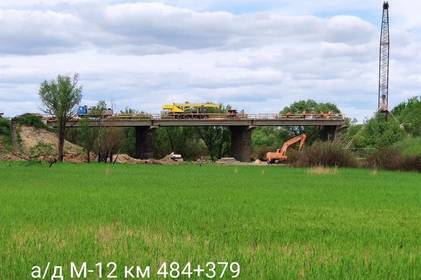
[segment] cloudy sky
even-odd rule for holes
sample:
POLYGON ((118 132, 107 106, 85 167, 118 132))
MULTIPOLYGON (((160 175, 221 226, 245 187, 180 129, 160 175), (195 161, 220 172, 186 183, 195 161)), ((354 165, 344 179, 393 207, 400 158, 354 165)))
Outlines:
MULTIPOLYGON (((36 112, 42 109, 37 93, 40 83, 59 74, 79 73, 83 88, 83 103, 90 105, 102 99, 112 104, 118 110, 128 106, 142 111, 159 112, 162 103, 191 101, 200 102, 212 101, 228 104, 251 113, 276 112, 296 100, 311 98, 320 101, 337 103, 348 116, 361 120, 373 114, 377 106, 378 48, 382 1, 376 0, 172 0, 152 1, 112 0, 0 0, 0 111, 10 115, 31 111, 36 112)), ((409 97, 421 94, 421 18, 418 13, 421 8, 421 1, 391 0, 391 33, 392 47, 390 100, 393 106, 409 97)))

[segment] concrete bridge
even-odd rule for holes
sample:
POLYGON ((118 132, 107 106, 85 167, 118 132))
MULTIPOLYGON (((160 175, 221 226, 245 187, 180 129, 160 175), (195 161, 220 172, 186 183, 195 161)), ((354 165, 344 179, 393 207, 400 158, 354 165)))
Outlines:
MULTIPOLYGON (((155 129, 161 127, 191 127, 220 126, 229 127, 231 134, 231 146, 232 156, 238 160, 245 162, 250 161, 251 157, 251 140, 252 130, 257 127, 304 126, 312 126, 320 128, 322 140, 330 140, 335 138, 335 134, 341 127, 345 125, 345 120, 342 115, 314 114, 284 115, 272 114, 274 115, 265 114, 230 116, 218 114, 209 114, 201 116, 190 116, 186 115, 184 119, 160 115, 153 115, 139 114, 130 116, 124 115, 120 115, 108 117, 90 117, 87 124, 91 127, 134 127, 136 130, 136 156, 141 159, 148 159, 153 158, 154 154, 153 150, 155 129)), ((75 128, 80 127, 80 118, 71 119, 67 124, 67 128, 75 128)), ((56 126, 55 119, 49 119, 48 124, 52 126, 56 126)))

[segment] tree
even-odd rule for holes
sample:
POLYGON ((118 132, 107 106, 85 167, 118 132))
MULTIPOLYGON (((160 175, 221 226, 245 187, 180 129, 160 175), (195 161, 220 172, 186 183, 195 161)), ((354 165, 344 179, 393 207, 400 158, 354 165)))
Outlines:
POLYGON ((300 114, 304 112, 309 113, 329 113, 327 112, 336 113, 340 113, 339 109, 335 104, 331 103, 319 103, 314 100, 310 99, 308 100, 303 100, 292 103, 291 105, 284 108, 281 113, 285 114, 288 113, 300 114))
MULTIPOLYGON (((330 112, 336 114, 340 114, 341 112, 337 106, 332 103, 327 103, 317 102, 314 100, 311 99, 307 100, 303 100, 292 103, 291 105, 284 108, 281 112, 281 114, 293 113, 294 114, 310 113, 313 114, 322 113, 326 113, 330 112)), ((302 127, 297 126, 288 128, 293 136, 299 135, 303 133, 306 133, 308 137, 307 142, 311 143, 315 141, 319 138, 320 134, 320 128, 312 127, 302 127)))
POLYGON ((395 120, 390 119, 386 120, 382 114, 378 113, 366 123, 363 129, 361 142, 355 144, 363 147, 378 148, 383 148, 394 144, 403 139, 405 134, 399 123, 395 120))
POLYGON ((400 122, 407 132, 414 136, 421 136, 421 96, 417 96, 419 97, 414 97, 405 102, 403 102, 398 105, 391 111, 392 115, 392 119, 395 118, 400 122))
POLYGON ((58 160, 63 162, 65 133, 66 124, 74 115, 74 109, 80 102, 82 98, 82 88, 79 84, 78 73, 73 76, 74 77, 58 75, 57 79, 43 82, 40 87, 39 94, 41 101, 45 107, 45 112, 56 117, 58 137, 58 160))
POLYGON ((205 144, 212 161, 214 161, 221 158, 225 155, 229 153, 230 149, 230 133, 229 129, 222 127, 217 126, 213 127, 201 127, 197 129, 198 134, 205 144))
POLYGON ((90 155, 91 153, 94 149, 97 138, 98 133, 98 129, 96 128, 89 127, 89 119, 87 118, 82 118, 80 122, 79 139, 80 142, 87 154, 87 162, 90 163, 90 155))

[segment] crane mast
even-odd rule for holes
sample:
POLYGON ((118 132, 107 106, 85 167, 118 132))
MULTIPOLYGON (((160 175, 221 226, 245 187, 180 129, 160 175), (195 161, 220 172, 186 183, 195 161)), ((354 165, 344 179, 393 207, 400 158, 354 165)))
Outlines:
POLYGON ((378 105, 378 111, 381 112, 387 113, 389 109, 389 62, 390 48, 389 25, 389 3, 384 1, 383 8, 382 25, 381 30, 380 47, 379 70, 379 82, 378 105))

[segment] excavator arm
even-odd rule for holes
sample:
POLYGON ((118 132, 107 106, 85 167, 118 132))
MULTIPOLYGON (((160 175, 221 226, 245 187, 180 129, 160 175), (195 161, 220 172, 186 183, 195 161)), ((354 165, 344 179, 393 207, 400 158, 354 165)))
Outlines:
POLYGON ((300 142, 299 149, 300 150, 304 149, 303 148, 307 137, 306 134, 303 134, 288 140, 288 141, 285 142, 280 150, 280 152, 282 156, 286 156, 286 153, 291 146, 299 142, 300 142))

